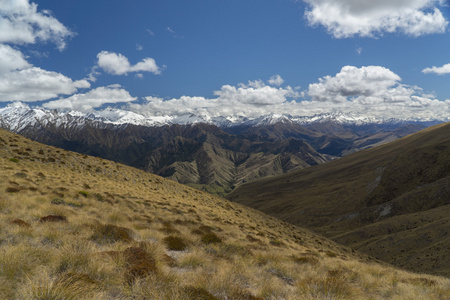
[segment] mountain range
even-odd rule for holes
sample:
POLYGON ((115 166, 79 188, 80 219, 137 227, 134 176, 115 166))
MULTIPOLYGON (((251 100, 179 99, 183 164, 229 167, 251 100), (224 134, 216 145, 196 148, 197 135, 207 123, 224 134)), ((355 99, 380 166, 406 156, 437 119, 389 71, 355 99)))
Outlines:
POLYGON ((157 117, 150 118, 128 111, 109 108, 97 112, 83 113, 74 111, 66 112, 29 107, 20 103, 14 103, 0 109, 0 127, 46 144, 77 152, 96 156, 133 166, 158 175, 221 195, 225 195, 241 184, 258 178, 282 174, 328 161, 344 155, 391 141, 424 128, 431 123, 412 122, 401 120, 360 118, 354 115, 331 114, 308 117, 296 117, 285 115, 270 115, 251 120, 238 116, 214 119, 186 114, 184 118, 157 117))

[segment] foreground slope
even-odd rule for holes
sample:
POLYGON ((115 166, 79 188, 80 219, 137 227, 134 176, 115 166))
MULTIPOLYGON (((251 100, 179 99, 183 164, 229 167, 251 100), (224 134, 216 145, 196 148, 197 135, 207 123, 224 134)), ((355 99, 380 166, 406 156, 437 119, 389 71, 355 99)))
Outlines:
POLYGON ((136 169, 101 159, 74 153, 36 143, 5 131, 0 131, 0 298, 5 299, 282 299, 337 298, 358 299, 370 297, 376 299, 389 298, 410 299, 419 297, 443 299, 449 296, 450 280, 439 277, 413 274, 395 269, 298 227, 285 223, 254 210, 136 169))
POLYGON ((419 271, 450 276, 450 261, 447 253, 450 248, 450 149, 450 122, 432 127, 385 145, 355 153, 334 161, 278 177, 268 178, 244 185, 227 197, 233 201, 248 205, 286 221, 312 229, 336 241, 401 267, 419 271))

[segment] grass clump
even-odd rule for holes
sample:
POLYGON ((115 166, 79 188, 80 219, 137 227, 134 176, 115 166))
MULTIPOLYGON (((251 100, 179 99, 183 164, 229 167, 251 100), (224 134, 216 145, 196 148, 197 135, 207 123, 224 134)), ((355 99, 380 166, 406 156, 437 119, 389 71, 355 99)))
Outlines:
POLYGON ((79 191, 78 194, 83 196, 87 198, 89 196, 89 192, 85 191, 79 191))
POLYGON ((130 229, 110 224, 102 225, 104 224, 100 224, 93 227, 93 233, 90 238, 90 239, 98 243, 103 244, 118 242, 118 241, 129 243, 133 241, 132 232, 130 229))
POLYGON ((222 239, 215 234, 216 233, 210 232, 205 234, 201 237, 201 242, 206 245, 213 244, 222 243, 222 239))
POLYGON ((184 288, 184 291, 186 295, 189 299, 204 300, 217 300, 219 299, 203 288, 199 287, 188 286, 184 288))
POLYGON ((69 273, 54 277, 47 273, 49 271, 45 271, 31 279, 28 279, 28 282, 22 286, 21 293, 21 299, 43 299, 47 300, 60 299, 70 300, 83 299, 91 299, 95 291, 99 289, 98 284, 86 274, 74 273, 69 273))
POLYGON ((65 216, 59 215, 46 215, 48 216, 41 217, 39 221, 42 222, 67 222, 67 218, 65 216))
POLYGON ((311 255, 309 256, 292 256, 292 260, 296 263, 299 264, 308 264, 315 265, 319 263, 319 259, 311 255))
POLYGON ((19 161, 19 159, 17 158, 9 158, 9 161, 16 163, 20 162, 19 161))
POLYGON ((351 287, 346 279, 342 277, 336 276, 327 276, 325 277, 310 277, 303 279, 299 281, 298 286, 300 293, 301 294, 308 298, 310 297, 316 299, 349 299, 352 295, 352 291, 351 287))
POLYGON ((30 224, 26 222, 21 219, 15 219, 11 221, 8 223, 12 224, 19 225, 17 226, 28 228, 32 226, 30 224))
POLYGON ((186 249, 187 249, 187 245, 186 241, 182 238, 177 236, 173 236, 172 235, 165 237, 163 240, 164 244, 166 245, 169 250, 178 251, 182 251, 186 249))
POLYGON ((22 190, 18 187, 7 187, 5 191, 8 193, 17 193, 21 191, 22 190))
POLYGON ((130 284, 135 280, 142 277, 145 277, 153 273, 157 273, 157 268, 155 259, 144 249, 141 247, 128 247, 123 253, 124 258, 127 265, 125 276, 125 280, 130 284))
POLYGON ((55 198, 51 200, 51 202, 50 200, 51 204, 58 205, 63 205, 67 203, 62 199, 60 198, 55 198))

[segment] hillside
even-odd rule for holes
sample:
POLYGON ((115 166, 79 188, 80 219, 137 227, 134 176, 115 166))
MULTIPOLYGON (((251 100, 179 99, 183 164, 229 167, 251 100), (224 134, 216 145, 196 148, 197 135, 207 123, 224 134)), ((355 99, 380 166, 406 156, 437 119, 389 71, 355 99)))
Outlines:
POLYGON ((395 265, 412 270, 450 276, 450 262, 448 258, 450 221, 450 123, 433 126, 414 134, 384 145, 352 154, 331 162, 277 177, 263 179, 241 186, 227 197, 233 201, 244 204, 270 214, 285 221, 311 229, 348 246, 395 265))
POLYGON ((377 299, 409 299, 421 297, 432 299, 444 299, 449 297, 450 280, 441 277, 414 274, 399 270, 335 243, 309 231, 267 216, 260 212, 139 170, 116 163, 43 145, 0 129, 0 298, 5 299, 292 299, 335 298, 358 299, 370 297, 377 299))
POLYGON ((158 127, 151 127, 132 125, 124 125, 118 126, 80 119, 73 123, 67 120, 58 125, 54 123, 43 123, 33 126, 24 126, 18 133, 34 140, 68 150, 104 158, 129 165, 179 182, 201 188, 213 193, 223 195, 229 192, 236 186, 256 178, 281 174, 327 161, 328 159, 320 154, 307 143, 300 139, 290 138, 282 140, 263 140, 256 137, 239 136, 228 133, 213 125, 202 124, 184 125, 169 125, 158 127))
POLYGON ((323 116, 319 119, 299 118, 281 115, 263 116, 254 120, 241 120, 237 117, 234 123, 224 118, 214 120, 199 119, 194 116, 186 116, 176 122, 163 119, 158 122, 133 113, 110 108, 100 112, 85 114, 74 111, 66 113, 60 111, 37 108, 32 109, 25 105, 16 103, 0 109, 0 127, 42 143, 77 152, 107 159, 128 165, 219 195, 225 195, 241 184, 252 180, 269 176, 280 175, 327 161, 363 149, 391 141, 424 128, 422 123, 410 123, 399 120, 367 120, 342 116, 323 116))

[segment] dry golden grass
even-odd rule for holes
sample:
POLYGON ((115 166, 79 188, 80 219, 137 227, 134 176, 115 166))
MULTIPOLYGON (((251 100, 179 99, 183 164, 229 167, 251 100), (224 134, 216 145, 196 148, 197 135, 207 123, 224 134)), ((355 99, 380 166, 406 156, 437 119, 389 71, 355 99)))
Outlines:
POLYGON ((122 165, 45 146, 0 130, 0 299, 302 299, 449 299, 450 279, 410 273, 393 268, 307 231, 280 221, 256 211, 228 201, 122 165), (176 246, 182 242, 183 247, 173 249, 167 242, 168 237, 175 238, 176 246))
POLYGON ((357 152, 336 160, 279 176, 268 177, 241 185, 226 197, 232 201, 250 206, 285 221, 317 232, 339 243, 399 267, 413 271, 445 276, 450 276, 450 262, 448 257, 450 221, 450 131, 450 122, 430 127, 417 133, 377 147, 357 152))

